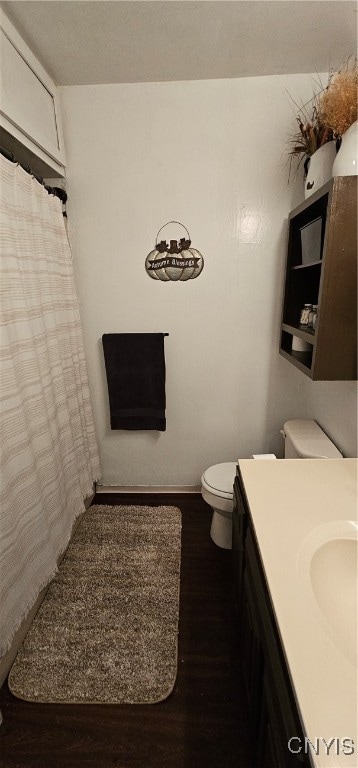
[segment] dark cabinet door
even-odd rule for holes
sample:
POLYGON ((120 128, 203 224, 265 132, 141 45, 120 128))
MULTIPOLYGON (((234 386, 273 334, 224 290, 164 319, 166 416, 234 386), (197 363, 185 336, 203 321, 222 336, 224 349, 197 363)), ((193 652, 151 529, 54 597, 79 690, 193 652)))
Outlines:
POLYGON ((270 688, 266 673, 263 678, 261 706, 259 731, 257 747, 257 753, 256 768, 287 768, 287 752, 285 752, 281 737, 282 736, 277 719, 277 713, 274 705, 272 701, 270 688))
POLYGON ((247 514, 238 476, 234 482, 234 502, 232 519, 233 531, 232 553, 233 575, 234 597, 235 607, 238 614, 240 614, 241 610, 243 582, 244 566, 244 553, 245 541, 247 518, 247 514))
MULTIPOLYGON (((255 768, 311 768, 308 755, 304 751, 290 750, 290 738, 294 736, 300 738, 300 744, 305 745, 301 729, 295 727, 289 738, 287 731, 287 713, 283 710, 276 691, 274 681, 270 680, 269 675, 265 669, 263 678, 259 732, 257 746, 257 755, 255 768)), ((293 745, 297 745, 296 739, 293 745)))
MULTIPOLYGON (((309 765, 307 757, 301 753, 297 755, 290 752, 288 745, 290 738, 297 737, 303 740, 302 729, 283 652, 280 638, 260 558, 252 529, 249 523, 245 544, 245 585, 247 580, 251 584, 252 604, 255 614, 255 623, 260 640, 264 662, 264 669, 261 700, 261 721, 267 719, 266 736, 261 734, 265 747, 261 749, 262 755, 268 750, 276 755, 276 768, 290 768, 294 766, 309 765)), ((259 766, 264 765, 262 756, 259 766)))
POLYGON ((256 745, 259 730, 264 662, 261 640, 256 616, 255 599, 249 574, 246 568, 244 576, 242 599, 241 647, 244 673, 249 711, 251 730, 256 745))

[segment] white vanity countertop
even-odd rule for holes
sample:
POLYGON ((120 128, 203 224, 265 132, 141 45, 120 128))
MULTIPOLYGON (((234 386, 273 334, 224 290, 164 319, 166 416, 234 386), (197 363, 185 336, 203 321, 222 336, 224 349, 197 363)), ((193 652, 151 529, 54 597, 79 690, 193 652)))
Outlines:
MULTIPOLYGON (((346 644, 352 622, 352 610, 348 609, 356 595, 357 584, 351 580, 354 563, 345 557, 346 549, 337 550, 337 557, 330 545, 337 539, 348 540, 349 555, 355 552, 349 541, 356 536, 358 459, 293 459, 264 461, 240 458, 239 464, 254 525, 262 561, 305 734, 315 746, 319 745, 319 754, 310 754, 316 768, 358 768, 357 719, 357 668, 354 660, 353 635, 346 644), (311 588, 310 565, 317 550, 325 557, 314 559, 318 566, 318 585, 332 622, 319 608, 311 588), (322 739, 335 740, 328 751, 322 739), (349 755, 352 738, 354 742, 354 753, 349 755), (328 548, 320 549, 321 545, 328 543, 328 548)), ((298 747, 297 739, 293 746, 298 747)))

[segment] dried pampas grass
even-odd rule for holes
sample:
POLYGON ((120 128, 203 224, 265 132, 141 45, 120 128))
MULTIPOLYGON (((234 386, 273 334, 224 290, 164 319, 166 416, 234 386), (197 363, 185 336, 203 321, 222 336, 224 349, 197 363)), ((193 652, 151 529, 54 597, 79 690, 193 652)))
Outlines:
POLYGON ((341 136, 357 119, 357 89, 358 85, 357 58, 348 60, 340 71, 332 75, 329 82, 326 90, 321 94, 320 101, 320 115, 322 123, 333 131, 336 137, 341 136))

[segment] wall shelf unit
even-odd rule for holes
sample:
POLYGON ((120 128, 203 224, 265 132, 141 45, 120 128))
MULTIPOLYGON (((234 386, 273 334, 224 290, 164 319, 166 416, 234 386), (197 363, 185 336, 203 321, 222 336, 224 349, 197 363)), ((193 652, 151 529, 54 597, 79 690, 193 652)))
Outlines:
POLYGON ((281 327, 280 354, 313 380, 357 380, 357 176, 334 178, 290 213, 288 221, 289 227, 285 286, 281 327), (318 308, 318 318, 315 330, 301 328, 299 322, 301 309, 305 303, 317 304, 318 308), (306 343, 306 351, 299 352, 291 348, 294 337, 306 343))
POLYGON ((57 87, 20 35, 1 7, 0 9, 0 29, 1 63, 0 79, 1 91, 0 122, 0 142, 3 147, 14 154, 19 162, 30 166, 33 171, 44 178, 64 178, 66 165, 61 122, 59 99, 57 87))

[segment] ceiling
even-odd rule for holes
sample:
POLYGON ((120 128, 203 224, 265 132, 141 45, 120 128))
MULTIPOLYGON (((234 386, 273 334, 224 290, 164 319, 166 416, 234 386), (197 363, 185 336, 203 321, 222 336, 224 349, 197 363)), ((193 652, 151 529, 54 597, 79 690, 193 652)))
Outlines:
POLYGON ((147 82, 241 77, 262 75, 323 72, 336 68, 357 49, 357 3, 350 0, 138 0, 89 0, 11 0, 0 5, 56 83, 62 85, 132 82, 147 82))

